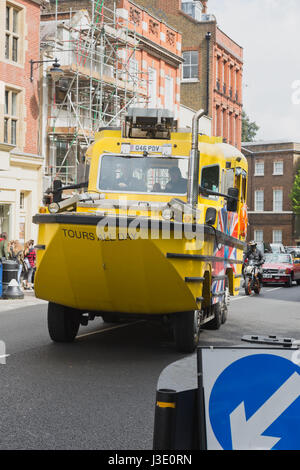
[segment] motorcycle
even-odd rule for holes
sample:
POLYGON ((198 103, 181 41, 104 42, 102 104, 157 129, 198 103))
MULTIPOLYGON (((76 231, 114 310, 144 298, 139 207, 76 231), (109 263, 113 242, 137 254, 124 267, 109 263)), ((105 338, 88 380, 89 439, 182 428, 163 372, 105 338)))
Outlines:
POLYGON ((253 290, 256 294, 259 294, 261 289, 261 282, 259 276, 260 271, 260 267, 255 260, 245 260, 244 270, 245 284, 245 294, 250 296, 253 290))

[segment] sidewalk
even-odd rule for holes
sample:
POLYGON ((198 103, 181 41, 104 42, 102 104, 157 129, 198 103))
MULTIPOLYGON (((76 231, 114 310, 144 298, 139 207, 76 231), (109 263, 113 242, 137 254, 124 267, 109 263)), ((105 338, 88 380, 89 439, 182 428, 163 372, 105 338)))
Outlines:
POLYGON ((24 291, 24 299, 4 299, 0 298, 0 313, 3 312, 16 309, 24 308, 40 304, 47 304, 47 302, 43 300, 36 298, 34 292, 28 292, 24 291))

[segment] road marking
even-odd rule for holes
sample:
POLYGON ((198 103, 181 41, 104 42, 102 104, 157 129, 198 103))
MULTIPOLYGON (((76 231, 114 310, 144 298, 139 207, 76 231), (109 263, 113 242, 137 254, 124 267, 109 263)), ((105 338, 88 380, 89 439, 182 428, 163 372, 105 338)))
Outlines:
POLYGON ((242 296, 238 295, 237 297, 230 298, 230 302, 243 299, 249 298, 249 296, 242 296))
MULTIPOLYGON (((251 295, 249 296, 245 296, 247 295, 242 296, 238 295, 237 297, 232 297, 230 298, 230 302, 233 301, 244 299, 248 299, 252 297, 251 295)), ((280 289, 282 289, 282 287, 276 287, 278 288, 273 288, 264 290, 264 292, 268 292, 273 291, 280 289)))
POLYGON ((121 328, 132 325, 134 325, 143 321, 145 320, 139 320, 139 321, 122 324, 107 328, 95 331, 77 336, 76 339, 78 339, 93 335, 100 333, 102 333, 116 329, 121 328))
POLYGON ((1 355, 0 358, 0 364, 5 365, 6 363, 6 358, 10 356, 10 354, 4 354, 6 355, 1 355))

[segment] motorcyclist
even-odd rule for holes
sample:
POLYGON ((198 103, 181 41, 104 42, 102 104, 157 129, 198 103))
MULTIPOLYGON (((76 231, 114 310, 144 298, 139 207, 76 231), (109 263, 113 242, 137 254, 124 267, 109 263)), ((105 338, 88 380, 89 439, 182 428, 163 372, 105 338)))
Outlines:
MULTIPOLYGON (((258 267, 261 268, 261 267, 265 261, 264 257, 262 253, 257 247, 257 242, 253 240, 248 243, 247 251, 244 255, 243 268, 243 275, 245 279, 244 270, 245 264, 247 264, 247 261, 253 260, 258 267)), ((258 275, 260 282, 262 282, 262 272, 260 268, 258 275)))

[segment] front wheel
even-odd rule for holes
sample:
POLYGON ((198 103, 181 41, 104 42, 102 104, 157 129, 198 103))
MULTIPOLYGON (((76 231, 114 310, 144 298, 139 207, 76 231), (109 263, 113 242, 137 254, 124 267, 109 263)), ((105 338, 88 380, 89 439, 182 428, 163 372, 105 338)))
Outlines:
POLYGON ((80 314, 77 310, 61 305, 49 302, 48 307, 48 329, 50 337, 54 342, 72 342, 75 338, 78 332, 80 324, 80 314))
POLYGON ((251 295, 252 291, 251 282, 251 278, 247 276, 245 278, 245 294, 247 295, 251 295))
POLYGON ((285 285, 287 285, 285 286, 289 288, 292 287, 293 283, 292 282, 292 276, 290 276, 289 275, 288 280, 285 285))
POLYGON ((261 284, 259 279, 257 277, 254 289, 255 294, 258 294, 256 295, 260 294, 261 288, 261 284))
POLYGON ((200 312, 196 310, 197 311, 183 312, 177 313, 174 317, 174 333, 175 343, 177 351, 187 353, 192 353, 198 345, 200 330, 200 312))

